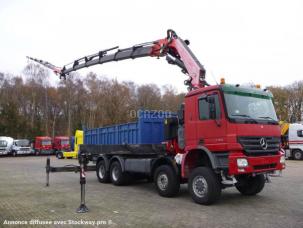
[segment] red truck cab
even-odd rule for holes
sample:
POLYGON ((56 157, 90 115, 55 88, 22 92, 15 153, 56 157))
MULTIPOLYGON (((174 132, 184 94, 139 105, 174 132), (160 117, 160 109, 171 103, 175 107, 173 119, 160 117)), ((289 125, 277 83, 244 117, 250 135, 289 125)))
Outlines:
POLYGON ((182 168, 182 176, 186 177, 191 168, 191 163, 200 159, 193 159, 198 156, 202 156, 201 151, 205 153, 210 152, 213 156, 208 156, 215 167, 218 166, 227 167, 226 171, 228 175, 238 175, 267 172, 272 170, 282 170, 284 167, 284 163, 280 163, 280 159, 283 154, 280 147, 280 129, 272 101, 272 95, 269 91, 259 89, 228 85, 216 85, 199 89, 188 93, 185 99, 184 113, 185 143, 183 150, 184 156, 182 168))
POLYGON ((36 155, 49 154, 53 154, 52 144, 52 140, 51 137, 45 136, 37 136, 35 139, 34 146, 34 150, 36 155))
POLYGON ((69 137, 65 136, 55 136, 52 143, 54 152, 57 153, 59 151, 69 151, 70 149, 70 142, 69 137))

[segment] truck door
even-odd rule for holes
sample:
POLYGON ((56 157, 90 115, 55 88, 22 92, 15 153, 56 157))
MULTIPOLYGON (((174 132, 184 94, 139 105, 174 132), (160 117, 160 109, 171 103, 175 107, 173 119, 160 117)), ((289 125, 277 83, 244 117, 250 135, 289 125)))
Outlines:
POLYGON ((207 147, 210 151, 222 151, 226 150, 226 121, 224 117, 224 110, 221 96, 219 92, 213 92, 197 96, 197 116, 198 118, 196 124, 197 140, 197 144, 203 146, 207 147))

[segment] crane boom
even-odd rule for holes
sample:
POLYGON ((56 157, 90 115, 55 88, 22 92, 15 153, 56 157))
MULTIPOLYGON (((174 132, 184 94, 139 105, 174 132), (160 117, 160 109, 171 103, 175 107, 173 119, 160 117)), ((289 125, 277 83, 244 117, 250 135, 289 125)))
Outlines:
POLYGON ((71 63, 66 65, 61 68, 42 60, 30 57, 28 58, 43 65, 52 70, 62 78, 65 78, 70 73, 77 70, 99 64, 128 59, 132 59, 150 56, 151 57, 165 57, 169 64, 173 64, 179 66, 183 72, 189 76, 189 79, 184 82, 189 88, 189 90, 203 87, 208 84, 205 80, 205 70, 203 66, 195 56, 188 46, 189 42, 181 39, 177 35, 173 30, 167 30, 167 37, 156 41, 139 44, 125 49, 119 49, 118 46, 97 52, 97 53, 80 58, 75 60, 71 63))

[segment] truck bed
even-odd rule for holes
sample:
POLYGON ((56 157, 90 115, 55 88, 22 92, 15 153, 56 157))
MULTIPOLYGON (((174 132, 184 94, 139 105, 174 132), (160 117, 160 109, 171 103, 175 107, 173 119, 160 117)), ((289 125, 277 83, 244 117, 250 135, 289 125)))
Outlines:
POLYGON ((124 155, 130 157, 155 157, 160 155, 164 155, 166 154, 165 145, 161 144, 137 144, 127 145, 129 144, 121 145, 102 145, 98 144, 100 145, 80 145, 80 151, 85 153, 89 156, 91 161, 93 161, 100 155, 124 155))

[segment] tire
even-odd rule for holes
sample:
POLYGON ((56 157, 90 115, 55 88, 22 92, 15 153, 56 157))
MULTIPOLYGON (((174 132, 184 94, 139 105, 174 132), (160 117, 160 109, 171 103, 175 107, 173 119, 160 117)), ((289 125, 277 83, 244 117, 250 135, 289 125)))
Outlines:
POLYGON ((59 159, 63 159, 63 153, 62 152, 58 152, 57 154, 56 152, 56 157, 59 159))
POLYGON ((190 194, 194 202, 199 203, 197 204, 209 205, 215 202, 220 198, 221 194, 221 187, 219 179, 212 169, 207 167, 196 167, 191 173, 189 177, 188 187, 189 189, 190 194))
POLYGON ((108 170, 106 170, 106 166, 104 160, 102 160, 98 162, 96 166, 96 174, 98 179, 100 183, 109 183, 110 181, 110 174, 108 170))
POLYGON ((179 193, 180 185, 180 181, 178 176, 171 166, 167 165, 160 165, 155 171, 154 178, 154 182, 157 190, 160 196, 167 197, 172 197, 178 194, 179 193))
POLYGON ((237 181, 238 181, 235 186, 236 186, 237 190, 243 195, 245 195, 250 196, 255 195, 262 191, 265 185, 265 178, 263 174, 259 174, 261 175, 251 176, 243 176, 237 177, 237 181))
POLYGON ((120 163, 117 161, 115 161, 111 164, 110 169, 110 179, 113 184, 119 186, 127 184, 128 180, 128 174, 124 172, 122 172, 122 169, 120 163))
POLYGON ((302 160, 303 158, 303 154, 301 150, 294 150, 293 152, 293 156, 292 156, 294 160, 302 160))

